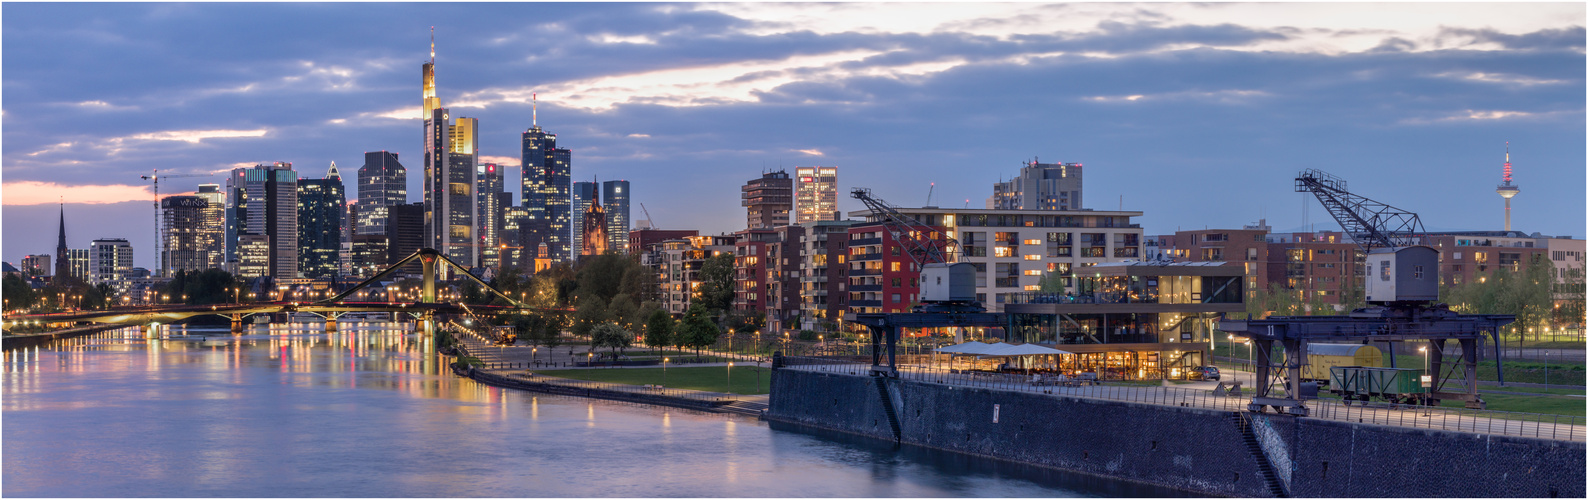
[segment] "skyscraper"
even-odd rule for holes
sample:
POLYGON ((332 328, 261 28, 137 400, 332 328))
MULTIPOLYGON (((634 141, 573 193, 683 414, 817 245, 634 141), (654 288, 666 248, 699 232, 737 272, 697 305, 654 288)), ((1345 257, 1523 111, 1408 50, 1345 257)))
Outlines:
POLYGON ((389 206, 407 203, 407 189, 406 169, 398 162, 398 153, 383 151, 366 152, 364 165, 358 170, 358 188, 357 217, 354 234, 385 235, 389 206))
MULTIPOLYGON (((424 230, 424 205, 419 203, 390 206, 387 230, 389 258, 388 265, 408 256, 424 246, 426 240, 424 230)), ((416 263, 404 268, 412 270, 417 270, 421 267, 416 263)))
POLYGON ((628 234, 630 227, 630 186, 627 180, 614 180, 602 182, 602 203, 606 220, 607 250, 617 253, 628 254, 628 234))
POLYGON ((1023 165, 1018 176, 1007 181, 995 183, 991 204, 986 208, 1003 210, 1082 210, 1082 165, 1078 163, 1057 163, 1043 164, 1033 160, 1023 165))
POLYGON ((797 184, 795 209, 797 214, 796 223, 802 223, 821 221, 833 221, 841 219, 837 207, 837 192, 836 167, 818 167, 796 167, 795 175, 797 184))
POLYGON ((528 234, 519 242, 525 251, 534 254, 539 244, 546 243, 551 260, 558 261, 569 259, 575 247, 570 247, 572 222, 571 199, 571 150, 556 147, 556 135, 545 132, 538 125, 538 102, 532 112, 532 127, 522 135, 522 180, 523 206, 528 210, 526 222, 520 229, 528 234))
MULTIPOLYGON (((228 192, 232 195, 229 210, 228 232, 236 235, 230 242, 236 260, 240 263, 244 260, 239 249, 243 244, 244 236, 256 236, 247 240, 251 246, 249 258, 257 258, 261 244, 266 250, 263 264, 267 270, 265 274, 280 279, 298 278, 298 178, 290 162, 277 162, 271 165, 258 164, 254 167, 234 169, 228 179, 228 192)), ((259 262, 241 263, 254 270, 259 262)))
POLYGON ((209 223, 206 219, 210 202, 198 196, 169 196, 161 200, 163 214, 161 267, 173 275, 179 271, 201 271, 207 269, 212 259, 211 248, 205 238, 209 223))
POLYGON ((580 219, 581 229, 580 233, 581 255, 590 256, 606 254, 609 248, 608 244, 607 223, 605 210, 597 196, 585 202, 585 210, 580 219))
POLYGON ((425 232, 427 244, 460 265, 474 267, 476 254, 473 248, 475 244, 473 233, 475 204, 474 195, 474 160, 477 143, 477 120, 459 117, 457 126, 450 124, 449 111, 441 106, 435 87, 434 43, 432 39, 431 60, 422 65, 424 126, 425 141, 424 182, 425 232))
POLYGON ((793 180, 786 171, 764 172, 760 178, 750 180, 741 188, 742 206, 747 207, 747 228, 752 229, 765 229, 788 225, 790 213, 794 206, 794 193, 793 180))
POLYGON ((343 183, 333 161, 325 179, 303 179, 298 182, 298 257, 300 271, 305 278, 329 278, 337 275, 340 268, 340 252, 346 201, 343 183))
POLYGON ((573 229, 572 246, 575 256, 585 255, 586 244, 584 239, 585 233, 584 217, 593 203, 598 203, 598 182, 573 182, 572 187, 572 215, 571 228, 573 229))
POLYGON ((199 184, 196 196, 205 200, 207 205, 201 209, 202 222, 199 229, 200 246, 209 254, 209 261, 205 264, 204 269, 219 269, 225 266, 225 230, 226 226, 225 215, 226 197, 219 184, 199 184))
POLYGON ((476 220, 479 254, 479 266, 497 267, 501 241, 502 210, 506 201, 504 190, 504 172, 494 163, 487 163, 476 166, 477 202, 477 216, 476 220))

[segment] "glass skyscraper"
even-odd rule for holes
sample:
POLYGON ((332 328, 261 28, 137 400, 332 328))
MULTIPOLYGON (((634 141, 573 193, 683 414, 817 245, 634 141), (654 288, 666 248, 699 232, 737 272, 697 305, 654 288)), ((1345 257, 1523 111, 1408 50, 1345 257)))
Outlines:
POLYGON ((337 275, 340 267, 340 247, 346 203, 343 183, 333 163, 325 179, 303 179, 298 182, 298 219, 299 265, 302 276, 310 278, 329 278, 337 275))
POLYGON ((627 254, 629 241, 628 234, 630 227, 630 189, 629 182, 625 180, 614 180, 602 182, 602 202, 606 219, 606 232, 608 240, 606 248, 614 253, 627 254))
POLYGON ((526 223, 519 229, 527 235, 521 239, 521 247, 532 254, 541 242, 546 244, 551 258, 558 261, 571 258, 576 247, 571 245, 573 226, 571 206, 571 150, 556 148, 556 135, 545 132, 536 124, 523 134, 522 149, 523 205, 527 212, 526 223))

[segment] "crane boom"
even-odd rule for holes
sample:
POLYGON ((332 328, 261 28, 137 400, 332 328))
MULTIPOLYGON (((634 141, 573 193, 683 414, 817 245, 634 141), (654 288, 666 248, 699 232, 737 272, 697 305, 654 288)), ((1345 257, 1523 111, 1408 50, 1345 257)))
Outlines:
POLYGON ((880 222, 885 223, 895 239, 906 251, 919 268, 932 263, 948 263, 948 255, 946 248, 955 241, 946 235, 941 239, 934 239, 929 236, 938 230, 900 212, 897 208, 872 195, 869 188, 854 188, 851 196, 862 202, 880 222))
POLYGON ((639 203, 647 217, 647 221, 650 225, 652 229, 658 228, 653 217, 643 203, 639 203))
POLYGON ((1374 248, 1391 248, 1413 244, 1414 235, 1426 233, 1417 214, 1404 210, 1349 192, 1344 180, 1317 169, 1308 169, 1299 173, 1295 179, 1295 192, 1312 192, 1331 215, 1366 254, 1374 248))

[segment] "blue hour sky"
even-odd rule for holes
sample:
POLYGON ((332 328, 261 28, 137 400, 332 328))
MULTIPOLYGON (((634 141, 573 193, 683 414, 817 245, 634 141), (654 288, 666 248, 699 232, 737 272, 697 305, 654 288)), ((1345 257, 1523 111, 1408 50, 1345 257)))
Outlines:
POLYGON ((58 200, 66 201, 69 247, 85 249, 94 237, 131 239, 139 266, 155 268, 152 196, 140 174, 209 174, 161 182, 161 195, 189 192, 234 167, 288 160, 304 177, 321 177, 334 160, 352 192, 364 151, 394 150, 409 170, 411 201, 420 201, 420 66, 429 56, 429 29, 435 28, 438 95, 454 116, 479 118, 483 159, 507 165, 509 190, 517 191, 520 135, 531 123, 531 94, 539 95, 539 123, 573 151, 574 180, 629 179, 638 221, 642 202, 660 227, 729 232, 745 227, 738 186, 768 169, 837 165, 844 212, 863 208, 846 194, 860 186, 899 206, 921 206, 934 181, 933 205, 983 207, 995 181, 1015 175, 1023 161, 1084 163, 1087 208, 1139 210, 1148 235, 1202 227, 1238 227, 1265 217, 1275 230, 1338 229, 1316 201, 1291 189, 1296 171, 1316 167, 1347 179, 1353 191, 1419 213, 1429 229, 1499 230, 1503 223, 1502 201, 1495 193, 1508 140, 1521 194, 1513 201, 1515 230, 1585 236, 1585 9, 1582 3, 1232 4, 947 4, 313 4, 87 4, 5 3, 1 9, 3 259, 15 263, 28 253, 54 253, 58 200))

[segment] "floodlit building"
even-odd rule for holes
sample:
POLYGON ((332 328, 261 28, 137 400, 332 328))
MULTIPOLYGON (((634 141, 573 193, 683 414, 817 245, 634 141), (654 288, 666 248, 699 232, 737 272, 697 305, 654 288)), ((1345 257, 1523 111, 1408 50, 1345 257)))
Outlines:
POLYGON ((358 171, 358 201, 356 205, 357 218, 353 234, 382 235, 386 234, 386 224, 390 206, 408 203, 406 170, 398 160, 398 153, 383 151, 365 152, 365 161, 358 171))
POLYGON ((538 125, 538 104, 532 112, 532 127, 522 134, 522 204, 528 211, 520 230, 525 233, 518 245, 533 254, 540 243, 546 243, 549 257, 558 262, 570 258, 577 247, 572 244, 571 163, 571 150, 556 147, 557 136, 541 129, 538 125))
POLYGON ((425 137, 424 181, 425 237, 427 246, 435 249, 453 261, 466 267, 475 267, 476 261, 474 226, 476 206, 474 161, 478 144, 478 119, 460 117, 453 123, 447 108, 442 107, 435 86, 434 46, 432 41, 431 61, 422 64, 424 133, 425 137))
POLYGON ((198 196, 169 196, 161 200, 162 214, 162 247, 161 266, 169 277, 180 271, 200 271, 208 269, 213 259, 212 248, 206 238, 212 224, 207 218, 209 214, 209 201, 198 196))
POLYGON ((818 167, 796 167, 795 179, 796 183, 796 198, 795 202, 796 218, 795 223, 801 223, 821 221, 833 221, 841 218, 837 208, 837 196, 838 191, 836 167, 818 167))
POLYGON ((606 222, 605 230, 608 240, 605 248, 615 253, 629 254, 628 237, 631 219, 630 208, 631 191, 629 181, 623 180, 614 180, 602 182, 602 196, 606 222))
POLYGON ((88 251, 89 255, 88 273, 90 282, 96 284, 106 283, 110 284, 120 292, 127 291, 127 280, 130 276, 133 268, 133 250, 128 240, 122 238, 94 239, 88 251))

